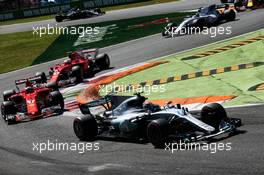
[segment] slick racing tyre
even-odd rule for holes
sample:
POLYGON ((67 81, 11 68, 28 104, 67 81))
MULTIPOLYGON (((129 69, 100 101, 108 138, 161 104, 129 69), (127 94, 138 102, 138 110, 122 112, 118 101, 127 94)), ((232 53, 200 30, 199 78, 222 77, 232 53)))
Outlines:
POLYGON ((159 119, 151 121, 147 127, 147 135, 149 142, 153 144, 155 148, 164 148, 166 143, 168 139, 168 130, 169 124, 167 120, 163 119, 159 119))
POLYGON ((64 99, 62 95, 59 91, 54 91, 50 93, 50 98, 51 96, 50 101, 51 99, 51 104, 55 106, 58 105, 60 106, 61 110, 62 111, 63 111, 65 106, 64 99))
POLYGON ((201 120, 207 124, 214 127, 217 131, 219 128, 219 126, 222 121, 227 119, 227 115, 225 110, 222 105, 221 105, 217 103, 211 103, 213 104, 209 104, 203 107, 201 111, 201 120))
POLYGON ((40 79, 40 83, 47 83, 47 78, 45 73, 43 72, 38 72, 37 71, 36 76, 40 76, 41 80, 40 79))
POLYGON ((98 134, 98 126, 97 122, 93 116, 91 115, 85 115, 87 116, 83 116, 75 118, 73 123, 73 127, 75 135, 81 140, 84 141, 91 141, 95 140, 95 139, 98 134))
POLYGON ((46 87, 52 89, 54 91, 58 91, 59 89, 58 84, 55 82, 48 82, 46 85, 46 87))
POLYGON ((82 68, 79 66, 76 66, 72 67, 72 77, 75 77, 76 78, 76 82, 77 84, 83 82, 84 77, 84 73, 82 68))
POLYGON ((6 124, 10 124, 15 123, 15 118, 11 119, 7 118, 7 116, 11 115, 15 115, 17 111, 17 110, 14 103, 11 101, 4 101, 3 103, 2 101, 1 108, 1 112, 2 118, 8 123, 6 124))
POLYGON ((99 54, 96 58, 96 60, 95 61, 100 70, 104 70, 109 69, 110 65, 110 60, 108 55, 106 54, 99 54))
POLYGON ((234 21, 236 18, 236 12, 233 10, 231 10, 225 14, 226 21, 234 21))
POLYGON ((10 97, 15 94, 16 94, 16 91, 14 90, 7 90, 3 92, 3 97, 4 101, 7 101, 9 97, 10 97))
POLYGON ((61 16, 56 16, 55 18, 56 22, 62 22, 63 21, 63 17, 61 16))

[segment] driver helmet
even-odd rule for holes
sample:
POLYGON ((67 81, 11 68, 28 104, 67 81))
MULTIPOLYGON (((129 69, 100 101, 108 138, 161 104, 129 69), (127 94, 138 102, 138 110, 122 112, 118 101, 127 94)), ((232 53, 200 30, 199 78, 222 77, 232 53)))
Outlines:
POLYGON ((26 87, 25 89, 26 93, 33 93, 34 91, 33 87, 26 87))
POLYGON ((63 62, 66 64, 71 64, 71 60, 69 59, 67 59, 63 62))
POLYGON ((25 84, 26 84, 26 87, 31 87, 32 85, 32 84, 28 79, 25 84))
POLYGON ((154 104, 150 102, 147 102, 143 104, 143 109, 148 110, 146 111, 156 112, 160 110, 160 106, 154 104))
POLYGON ((72 57, 72 53, 74 52, 70 51, 68 52, 67 53, 68 58, 71 58, 72 57))

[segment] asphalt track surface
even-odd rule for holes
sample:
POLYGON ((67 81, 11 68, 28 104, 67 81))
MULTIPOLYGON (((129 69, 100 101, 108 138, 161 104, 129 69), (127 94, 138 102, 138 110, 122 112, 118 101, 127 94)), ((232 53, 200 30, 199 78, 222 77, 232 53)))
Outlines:
MULTIPOLYGON (((99 140, 99 151, 86 151, 83 155, 73 151, 48 151, 41 153, 33 150, 33 143, 51 141, 64 143, 79 142, 73 133, 72 124, 74 116, 69 115, 59 116, 7 126, 4 122, 0 122, 0 174, 225 174, 264 174, 264 158, 263 147, 264 129, 263 106, 250 106, 252 107, 232 108, 227 110, 230 117, 237 117, 242 119, 244 124, 239 130, 242 131, 238 135, 218 141, 217 143, 231 143, 232 151, 219 151, 214 154, 209 151, 193 151, 189 150, 181 151, 175 151, 173 154, 167 150, 158 149, 154 149, 151 144, 133 143, 129 143, 121 141, 109 141, 99 140)), ((145 61, 158 57, 203 45, 263 28, 264 10, 258 10, 253 12, 247 12, 239 14, 238 19, 240 20, 220 25, 223 26, 232 26, 232 35, 228 36, 224 35, 213 38, 203 35, 194 35, 168 39, 162 39, 160 35, 154 35, 149 37, 102 49, 103 52, 107 52, 110 56, 112 63, 115 69, 145 61)), ((13 88, 15 79, 27 77, 40 70, 47 70, 54 62, 40 65, 26 69, 0 75, 0 91, 13 88)))
POLYGON ((105 15, 97 17, 85 19, 69 21, 58 23, 53 19, 35 22, 17 24, 2 26, 0 26, 0 34, 19 32, 25 31, 29 31, 33 30, 33 26, 35 28, 43 26, 69 26, 74 25, 94 23, 116 20, 132 18, 144 16, 149 16, 155 14, 163 14, 172 13, 178 11, 180 11, 196 9, 205 5, 216 3, 220 3, 219 2, 218 0, 182 0, 177 2, 165 3, 156 5, 152 5, 135 8, 119 10, 110 11, 105 14, 105 15))

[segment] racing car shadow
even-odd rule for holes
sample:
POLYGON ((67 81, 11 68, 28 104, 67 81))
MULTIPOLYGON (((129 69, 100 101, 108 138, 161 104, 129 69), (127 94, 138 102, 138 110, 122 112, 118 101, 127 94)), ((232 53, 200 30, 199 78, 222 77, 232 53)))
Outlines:
POLYGON ((108 141, 117 142, 128 143, 143 144, 148 144, 149 142, 148 140, 140 139, 142 140, 133 139, 135 140, 131 139, 123 138, 115 137, 99 136, 98 135, 97 140, 108 141))
POLYGON ((114 69, 116 67, 109 67, 109 68, 102 71, 103 70, 96 70, 89 74, 84 77, 87 78, 93 78, 97 75, 96 74, 101 72, 102 73, 106 72, 105 71, 114 69))
POLYGON ((61 115, 65 112, 69 110, 65 109, 63 109, 65 110, 55 114, 53 114, 49 116, 43 116, 30 119, 23 120, 10 123, 9 124, 9 125, 13 125, 25 123, 31 122, 44 119, 53 117, 57 117, 61 115))

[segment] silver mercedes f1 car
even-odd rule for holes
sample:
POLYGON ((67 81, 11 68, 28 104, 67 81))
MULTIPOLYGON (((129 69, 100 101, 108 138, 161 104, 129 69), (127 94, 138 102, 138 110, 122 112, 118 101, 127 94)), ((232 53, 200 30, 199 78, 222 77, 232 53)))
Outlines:
POLYGON ((215 4, 210 6, 198 9, 198 12, 194 15, 190 17, 186 17, 183 22, 178 25, 174 23, 168 23, 166 27, 165 26, 165 31, 162 32, 162 36, 165 37, 172 37, 182 35, 184 35, 190 32, 186 32, 186 31, 193 30, 202 30, 206 27, 209 28, 213 26, 217 26, 220 22, 225 21, 232 21, 236 19, 236 15, 237 13, 235 9, 234 5, 227 4, 215 5, 215 4))
POLYGON ((239 119, 227 117, 225 109, 218 103, 214 103, 207 105, 202 108, 200 116, 191 114, 188 109, 183 107, 179 104, 175 106, 169 103, 162 107, 154 104, 145 102, 147 98, 137 93, 134 97, 123 97, 111 95, 108 95, 100 99, 84 104, 80 105, 80 109, 84 116, 75 117, 73 124, 73 128, 76 135, 80 140, 93 140, 99 137, 123 138, 135 140, 146 140, 152 143, 155 147, 160 148, 164 147, 166 143, 179 142, 179 141, 190 142, 205 140, 215 137, 224 133, 234 132, 237 127, 241 126, 241 120, 239 119), (98 114, 93 115, 89 109, 98 106, 103 106, 106 110, 98 114))

